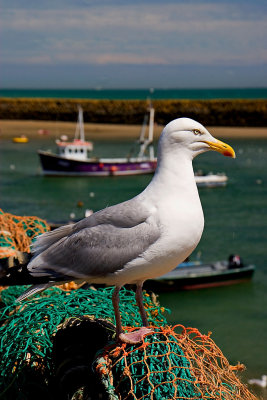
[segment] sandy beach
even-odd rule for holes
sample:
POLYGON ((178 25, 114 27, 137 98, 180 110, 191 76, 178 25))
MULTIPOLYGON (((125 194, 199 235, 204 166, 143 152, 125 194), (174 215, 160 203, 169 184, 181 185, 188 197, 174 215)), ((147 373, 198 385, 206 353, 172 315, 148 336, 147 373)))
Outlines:
MULTIPOLYGON (((64 134, 69 136, 70 138, 74 136, 76 122, 46 121, 18 120, 0 120, 0 138, 9 138, 16 136, 25 135, 29 138, 39 137, 41 131, 46 131, 47 133, 46 137, 53 137, 57 138, 64 134)), ((85 133, 87 139, 96 140, 136 139, 139 135, 141 127, 140 125, 97 124, 91 123, 85 123, 85 133)), ((267 138, 267 128, 261 127, 223 127, 207 127, 214 136, 218 138, 251 138, 260 139, 267 138)), ((159 125, 155 125, 154 134, 155 138, 158 138, 161 132, 163 127, 159 125)))

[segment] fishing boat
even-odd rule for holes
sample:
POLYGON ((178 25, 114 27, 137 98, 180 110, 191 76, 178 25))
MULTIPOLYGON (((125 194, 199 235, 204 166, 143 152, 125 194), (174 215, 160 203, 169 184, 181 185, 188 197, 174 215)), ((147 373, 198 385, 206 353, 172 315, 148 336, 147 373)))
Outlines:
MULTIPOLYGON (((154 154, 153 140, 154 132, 154 117, 155 111, 151 104, 148 111, 145 115, 144 120, 137 143, 139 147, 139 151, 136 157, 112 158, 102 158, 90 156, 93 146, 91 142, 86 142, 84 138, 84 132, 83 113, 80 106, 79 109, 78 120, 75 135, 73 142, 68 142, 65 140, 57 140, 57 154, 47 151, 39 150, 38 152, 44 175, 65 176, 117 176, 149 174, 154 173, 157 165, 157 159, 154 154)), ((196 173, 195 177, 197 185, 201 187, 210 187, 225 186, 228 179, 225 174, 210 174, 196 173)))
POLYGON ((93 148, 93 143, 85 140, 84 126, 83 115, 83 111, 81 107, 78 107, 78 118, 74 137, 73 141, 68 141, 68 137, 66 135, 62 135, 60 141, 58 138, 56 141, 57 149, 57 153, 53 153, 49 151, 38 150, 39 155, 44 174, 54 175, 56 172, 60 173, 67 172, 66 166, 73 160, 77 162, 82 162, 88 159, 88 155, 92 152, 93 148))
POLYGON ((255 270, 255 265, 245 265, 240 261, 240 257, 236 255, 231 255, 228 260, 206 263, 199 261, 190 261, 179 264, 175 269, 156 279, 147 280, 144 285, 144 288, 148 289, 161 291, 184 290, 200 289, 202 288, 222 286, 235 284, 246 281, 251 279, 255 270))
MULTIPOLYGON (((77 139, 70 143, 63 141, 57 141, 57 154, 47 151, 40 150, 38 151, 44 175, 80 176, 96 176, 131 175, 154 173, 156 166, 157 160, 154 154, 153 140, 154 122, 154 108, 150 106, 148 114, 145 117, 138 142, 139 146, 139 152, 136 157, 114 158, 106 158, 90 157, 89 153, 92 149, 88 142, 84 142, 84 137, 77 139)), ((83 132, 83 126, 82 111, 80 107, 79 112, 79 132, 83 132)))

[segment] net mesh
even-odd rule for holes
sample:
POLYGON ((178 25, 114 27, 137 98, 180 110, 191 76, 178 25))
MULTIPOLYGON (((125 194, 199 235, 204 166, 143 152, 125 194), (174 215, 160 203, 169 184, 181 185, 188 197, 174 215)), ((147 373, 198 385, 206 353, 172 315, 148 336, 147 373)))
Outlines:
POLYGON ((96 358, 95 367, 112 400, 168 399, 186 399, 247 400, 256 400, 256 398, 239 379, 236 372, 244 369, 244 365, 231 366, 209 335, 203 335, 196 329, 177 325, 173 327, 166 326, 162 327, 153 326, 153 333, 147 335, 140 346, 131 346, 124 344, 108 347, 96 358))
POLYGON ((4 213, 2 209, 0 209, 0 258, 4 258, 12 256, 16 256, 18 251, 23 252, 30 252, 30 245, 32 241, 36 236, 49 230, 50 228, 46 221, 34 216, 16 216, 12 214, 8 213, 4 213))
MULTIPOLYGON (((231 366, 209 335, 202 335, 197 329, 180 326, 169 327, 163 314, 165 310, 157 304, 154 298, 145 293, 144 298, 149 321, 153 323, 152 332, 145 337, 140 345, 129 345, 112 343, 99 353, 94 363, 96 372, 100 377, 106 392, 111 400, 170 399, 237 400, 257 400, 241 382, 236 372, 243 370, 243 365, 231 366)), ((114 323, 112 300, 113 288, 101 288, 97 290, 93 288, 65 291, 59 288, 50 288, 37 297, 17 306, 15 299, 26 287, 11 287, 0 292, 2 301, 6 306, 2 308, 0 334, 0 391, 12 385, 17 374, 26 368, 41 372, 48 380, 53 376, 53 338, 68 318, 89 315, 96 319, 100 318, 114 323)), ((121 292, 121 306, 122 322, 126 331, 131 332, 142 323, 136 305, 134 292, 124 288, 121 292)))
MULTIPOLYGON (((35 369, 41 368, 49 376, 52 372, 52 357, 53 337, 63 322, 70 317, 88 315, 115 323, 112 301, 113 288, 109 287, 96 290, 92 288, 67 291, 57 288, 51 288, 44 291, 40 295, 22 303, 16 303, 15 300, 27 287, 15 286, 1 291, 1 299, 5 306, 1 311, 0 328, 0 382, 4 387, 9 384, 13 376, 25 366, 29 366, 35 369)), ((130 290, 122 289, 120 293, 120 305, 123 325, 141 326, 141 319, 136 307, 135 294, 130 290)), ((163 313, 165 309, 157 304, 154 298, 145 293, 145 306, 149 320, 159 326, 167 323, 163 313)))

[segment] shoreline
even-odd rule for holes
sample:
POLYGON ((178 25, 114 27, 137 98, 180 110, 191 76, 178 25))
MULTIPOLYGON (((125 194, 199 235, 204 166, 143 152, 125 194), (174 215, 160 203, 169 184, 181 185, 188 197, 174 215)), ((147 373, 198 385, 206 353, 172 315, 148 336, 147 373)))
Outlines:
MULTIPOLYGON (((63 134, 68 135, 70 138, 74 137, 76 122, 51 121, 37 120, 0 120, 0 139, 11 138, 17 136, 24 135, 30 138, 58 138, 63 134), (46 135, 42 135, 38 134, 38 130, 45 130, 50 133, 46 135)), ((138 139, 142 125, 112 124, 89 123, 84 123, 86 140, 97 140, 138 139)), ((262 139, 267 138, 267 128, 263 127, 251 127, 207 126, 207 128, 215 137, 222 138, 239 138, 262 139)), ((158 138, 163 128, 163 126, 156 124, 154 130, 154 139, 158 138)))

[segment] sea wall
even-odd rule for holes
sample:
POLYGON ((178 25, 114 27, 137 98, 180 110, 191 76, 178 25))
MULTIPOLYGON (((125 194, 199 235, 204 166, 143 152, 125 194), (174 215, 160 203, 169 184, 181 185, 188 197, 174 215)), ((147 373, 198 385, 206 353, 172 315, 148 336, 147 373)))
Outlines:
MULTIPOLYGON (((77 106, 81 105, 84 111, 84 120, 87 122, 98 123, 141 124, 148 104, 145 100, 95 100, 73 99, 4 98, 0 98, 0 119, 9 119, 71 121, 77 120, 77 106)), ((235 99, 231 100, 154 100, 153 105, 155 108, 155 121, 159 124, 165 125, 168 122, 173 119, 184 116, 195 119, 205 125, 222 126, 248 126, 261 127, 267 125, 267 100, 242 100, 235 99)))

